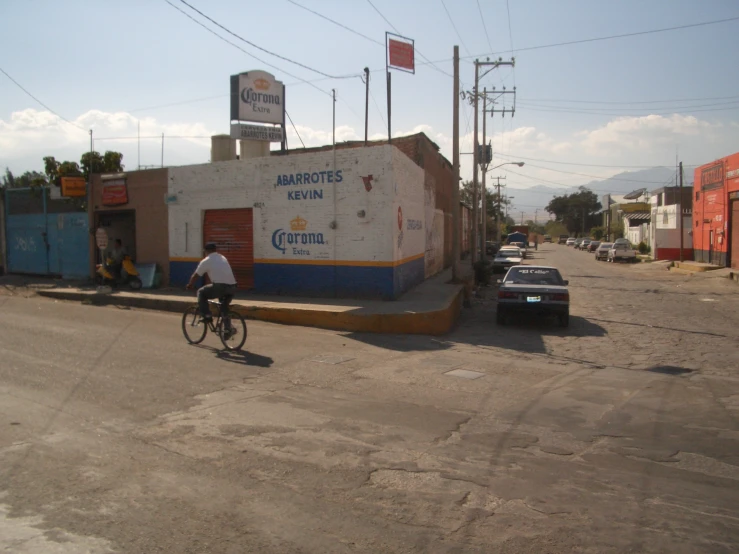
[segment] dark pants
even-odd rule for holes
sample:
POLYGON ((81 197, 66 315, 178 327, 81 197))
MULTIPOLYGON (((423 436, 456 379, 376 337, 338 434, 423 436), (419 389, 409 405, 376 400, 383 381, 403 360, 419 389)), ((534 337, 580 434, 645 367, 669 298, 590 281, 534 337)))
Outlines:
POLYGON ((218 298, 229 295, 234 295, 236 291, 236 285, 230 285, 222 283, 215 283, 213 284, 206 285, 197 290, 198 304, 201 315, 206 316, 210 316, 211 314, 208 304, 208 300, 218 298))

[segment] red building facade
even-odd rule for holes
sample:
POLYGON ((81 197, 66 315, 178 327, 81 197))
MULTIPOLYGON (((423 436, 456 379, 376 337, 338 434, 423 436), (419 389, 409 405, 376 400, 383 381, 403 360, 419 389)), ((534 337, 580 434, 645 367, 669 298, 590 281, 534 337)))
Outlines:
POLYGON ((731 155, 696 168, 694 176, 693 223, 693 241, 695 260, 739 269, 739 152, 731 155))

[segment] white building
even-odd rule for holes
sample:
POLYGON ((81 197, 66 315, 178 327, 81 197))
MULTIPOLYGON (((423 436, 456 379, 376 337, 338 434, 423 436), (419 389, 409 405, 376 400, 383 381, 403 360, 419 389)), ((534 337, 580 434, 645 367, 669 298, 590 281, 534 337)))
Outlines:
POLYGON ((434 195, 425 190, 425 171, 394 145, 373 146, 271 156, 170 168, 168 190, 170 280, 172 284, 185 284, 201 256, 204 243, 215 242, 234 268, 240 288, 267 294, 363 297, 394 299, 443 267, 445 214, 436 209, 434 195))
MULTIPOLYGON (((655 260, 680 260, 680 221, 677 215, 681 209, 680 202, 680 187, 665 187, 652 192, 651 201, 651 214, 650 245, 652 249, 652 255, 655 260)), ((692 194, 693 186, 683 188, 683 203, 682 207, 683 219, 683 258, 689 260, 693 260, 692 221, 692 194)))

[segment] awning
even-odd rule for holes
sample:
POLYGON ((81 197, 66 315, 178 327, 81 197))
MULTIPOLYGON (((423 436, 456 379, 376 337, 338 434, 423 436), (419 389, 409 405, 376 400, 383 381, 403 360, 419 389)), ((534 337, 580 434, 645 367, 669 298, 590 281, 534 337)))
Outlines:
POLYGON ((631 221, 651 221, 651 213, 647 212, 641 213, 643 212, 636 212, 634 213, 626 213, 623 215, 624 219, 627 219, 631 221))

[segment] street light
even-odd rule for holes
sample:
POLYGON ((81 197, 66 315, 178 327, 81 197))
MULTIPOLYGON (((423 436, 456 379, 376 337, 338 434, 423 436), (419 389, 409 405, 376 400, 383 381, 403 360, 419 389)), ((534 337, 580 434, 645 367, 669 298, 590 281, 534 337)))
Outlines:
MULTIPOLYGON (((485 261, 487 236, 487 215, 486 178, 486 174, 489 169, 491 171, 507 165, 516 165, 520 167, 524 166, 524 162, 518 161, 520 162, 505 162, 492 168, 488 168, 486 163, 482 165, 482 169, 483 175, 482 180, 483 186, 482 203, 482 238, 481 261, 485 261)), ((497 233, 497 240, 499 243, 501 239, 500 234, 500 196, 499 197, 499 201, 496 219, 497 233)), ((500 190, 498 187, 498 194, 500 194, 500 190)))

